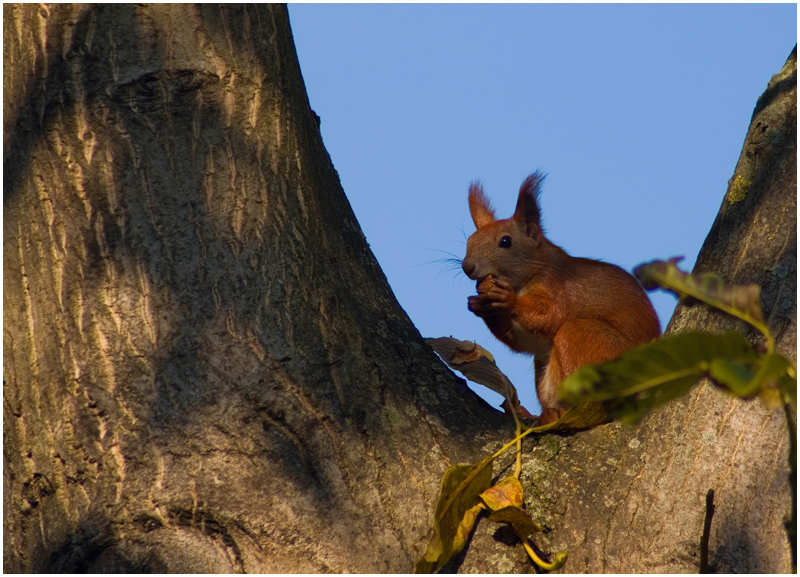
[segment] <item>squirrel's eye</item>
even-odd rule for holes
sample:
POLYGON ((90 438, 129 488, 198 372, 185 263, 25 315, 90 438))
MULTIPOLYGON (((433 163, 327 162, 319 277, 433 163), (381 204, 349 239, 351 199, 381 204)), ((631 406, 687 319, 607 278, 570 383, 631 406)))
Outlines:
POLYGON ((500 239, 499 246, 501 248, 510 248, 512 243, 512 238, 509 236, 504 236, 500 239))

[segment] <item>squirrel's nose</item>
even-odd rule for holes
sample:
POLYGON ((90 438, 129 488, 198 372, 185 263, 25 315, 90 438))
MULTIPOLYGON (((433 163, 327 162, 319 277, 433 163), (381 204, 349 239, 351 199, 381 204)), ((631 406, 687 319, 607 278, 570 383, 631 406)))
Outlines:
POLYGON ((467 276, 471 279, 475 280, 473 274, 475 270, 475 264, 470 258, 465 258, 462 262, 462 268, 467 276))

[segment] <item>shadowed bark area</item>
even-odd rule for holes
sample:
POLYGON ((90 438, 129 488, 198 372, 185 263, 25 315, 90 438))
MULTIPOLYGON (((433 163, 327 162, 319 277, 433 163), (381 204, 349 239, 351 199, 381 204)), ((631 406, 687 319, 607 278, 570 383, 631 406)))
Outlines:
MULTIPOLYGON (((448 465, 480 460, 512 437, 511 423, 476 397, 439 362, 399 307, 360 231, 324 147, 304 90, 285 6, 138 5, 4 5, 4 570, 8 572, 150 571, 161 572, 409 572, 427 545, 439 483, 448 465)), ((706 491, 716 492, 710 561, 716 571, 786 571, 789 553, 781 521, 788 508, 785 430, 781 413, 733 400, 704 385, 631 430, 612 424, 576 435, 545 435, 528 443, 523 476, 531 514, 553 530, 536 541, 545 554, 564 549, 571 553, 564 571, 696 571, 706 491)), ((695 270, 716 270, 729 281, 761 283, 766 313, 784 351, 794 353, 796 340, 796 64, 793 57, 759 103, 737 172, 751 183, 724 203, 695 270)), ((483 520, 468 550, 449 566, 464 571, 532 571, 521 548, 483 520)), ((722 328, 728 320, 681 308, 673 320, 674 329, 722 328)))
POLYGON ((324 148, 306 96, 284 6, 95 5, 5 6, 4 13, 6 84, 4 146, 4 415, 5 511, 4 570, 9 571, 302 571, 406 571, 424 548, 439 481, 448 464, 476 460, 489 443, 509 434, 508 424, 443 367, 398 306, 352 214, 324 148))

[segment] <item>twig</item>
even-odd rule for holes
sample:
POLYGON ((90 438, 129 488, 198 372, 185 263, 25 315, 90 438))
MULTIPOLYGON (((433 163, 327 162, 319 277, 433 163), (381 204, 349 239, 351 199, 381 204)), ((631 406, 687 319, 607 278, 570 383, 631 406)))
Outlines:
POLYGON ((703 534, 701 538, 700 549, 700 564, 699 573, 704 574, 708 573, 708 552, 710 533, 713 515, 715 508, 713 501, 714 495, 714 490, 710 488, 706 496, 706 512, 705 516, 703 534))
MULTIPOLYGON (((520 435, 522 431, 522 426, 519 420, 513 400, 517 396, 512 393, 513 387, 508 379, 505 379, 504 385, 505 391, 505 398, 515 422, 515 436, 518 440, 514 474, 515 479, 519 479, 521 471, 521 456, 522 444, 520 435)), ((517 405, 520 403, 517 400, 517 405)))
POLYGON ((785 527, 791 547, 792 565, 792 571, 796 573, 797 563, 797 529, 796 525, 797 515, 797 458, 796 423, 789 400, 784 397, 784 410, 789 431, 789 482, 792 492, 792 502, 791 517, 785 521, 785 527))
POLYGON ((526 537, 522 535, 518 535, 520 538, 526 552, 538 567, 545 571, 551 571, 556 570, 563 566, 566 560, 566 554, 561 554, 557 555, 555 560, 551 563, 547 563, 538 556, 526 537))

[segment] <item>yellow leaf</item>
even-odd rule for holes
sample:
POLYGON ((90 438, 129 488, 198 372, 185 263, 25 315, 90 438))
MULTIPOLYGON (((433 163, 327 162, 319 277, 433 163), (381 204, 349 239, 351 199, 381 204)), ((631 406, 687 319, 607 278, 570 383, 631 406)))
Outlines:
POLYGON ((458 465, 448 468, 442 480, 440 495, 434 511, 434 535, 425 553, 415 566, 414 573, 431 573, 440 569, 465 546, 480 510, 485 507, 478 496, 490 486, 492 475, 492 460, 485 459, 477 465, 458 465))
POLYGON ((480 496, 489 508, 494 511, 508 507, 521 507, 523 503, 523 490, 519 480, 512 476, 505 479, 483 492, 480 496))
POLYGON ((511 524, 516 534, 522 538, 527 537, 536 532, 542 531, 542 527, 536 524, 525 511, 518 507, 510 506, 495 511, 489 516, 489 520, 493 522, 501 522, 511 524))

